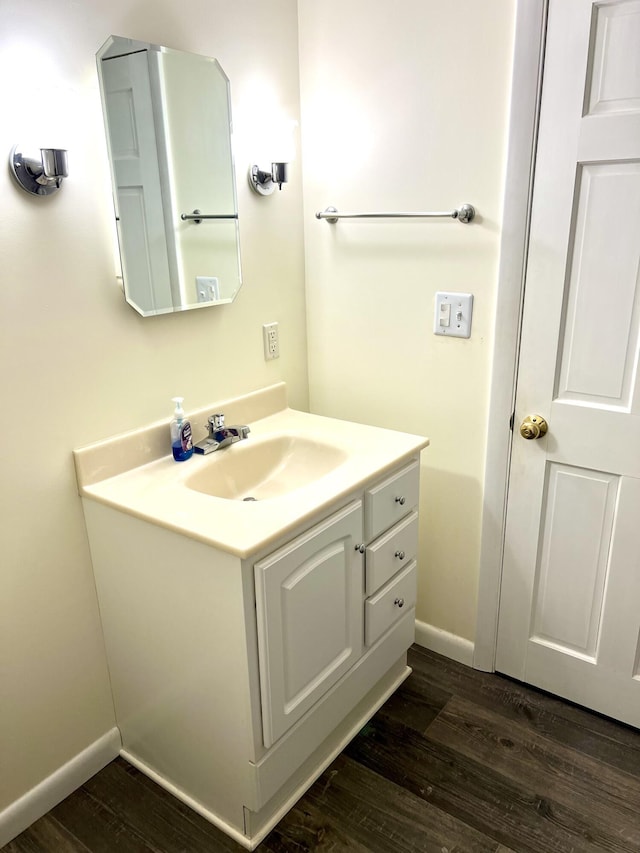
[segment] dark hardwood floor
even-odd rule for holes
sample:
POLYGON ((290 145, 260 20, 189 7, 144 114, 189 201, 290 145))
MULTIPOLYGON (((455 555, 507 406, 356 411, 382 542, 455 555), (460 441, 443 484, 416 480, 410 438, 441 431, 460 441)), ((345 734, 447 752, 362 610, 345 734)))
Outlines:
MULTIPOLYGON (((290 851, 426 851, 433 853, 593 853, 597 851, 640 853, 640 732, 499 676, 480 673, 414 646, 410 652, 411 676, 257 849, 263 853, 290 851)), ((200 853, 206 851, 239 851, 243 849, 125 762, 118 758, 7 846, 3 853, 113 853, 200 853)))

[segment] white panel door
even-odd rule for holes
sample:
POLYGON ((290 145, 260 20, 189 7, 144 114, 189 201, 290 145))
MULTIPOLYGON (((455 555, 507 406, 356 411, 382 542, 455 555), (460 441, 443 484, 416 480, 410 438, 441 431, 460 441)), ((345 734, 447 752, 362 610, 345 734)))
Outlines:
POLYGON ((536 164, 507 519, 496 669, 636 726, 640 726, 640 398, 638 375, 640 311, 640 0, 551 0, 536 164), (548 419, 549 431, 544 438, 527 440, 519 435, 520 422, 533 413, 548 419))
POLYGON ((364 559, 355 545, 362 541, 363 517, 362 500, 357 500, 254 566, 264 744, 268 748, 294 723, 304 715, 361 657, 363 649, 364 595, 364 559))
POLYGON ((144 314, 173 309, 169 261, 161 185, 159 159, 151 90, 148 51, 102 60, 102 73, 105 90, 105 107, 110 130, 111 153, 117 197, 118 233, 122 248, 121 257, 127 297, 144 314))

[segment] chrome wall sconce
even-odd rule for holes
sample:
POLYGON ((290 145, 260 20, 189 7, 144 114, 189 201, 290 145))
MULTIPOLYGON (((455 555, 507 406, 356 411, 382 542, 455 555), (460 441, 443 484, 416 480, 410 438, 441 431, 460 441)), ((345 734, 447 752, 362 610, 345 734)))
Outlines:
POLYGON ((11 151, 9 161, 10 170, 19 185, 27 192, 42 196, 50 195, 60 189, 63 178, 68 177, 67 151, 63 149, 47 148, 40 149, 40 154, 35 156, 27 155, 21 150, 21 146, 15 145, 11 151))
POLYGON ((288 182, 288 178, 289 164, 285 162, 273 162, 271 165, 271 172, 262 170, 256 165, 251 166, 249 172, 249 183, 254 192, 261 195, 270 195, 275 190, 276 184, 281 191, 282 184, 288 182))

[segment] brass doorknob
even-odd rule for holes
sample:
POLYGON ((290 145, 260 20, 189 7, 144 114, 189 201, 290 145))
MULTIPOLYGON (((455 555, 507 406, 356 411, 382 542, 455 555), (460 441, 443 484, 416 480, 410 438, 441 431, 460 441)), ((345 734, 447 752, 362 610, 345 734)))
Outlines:
POLYGON ((520 426, 520 433, 522 437, 528 440, 541 438, 548 432, 548 424, 542 416, 538 415, 528 415, 522 422, 520 426))

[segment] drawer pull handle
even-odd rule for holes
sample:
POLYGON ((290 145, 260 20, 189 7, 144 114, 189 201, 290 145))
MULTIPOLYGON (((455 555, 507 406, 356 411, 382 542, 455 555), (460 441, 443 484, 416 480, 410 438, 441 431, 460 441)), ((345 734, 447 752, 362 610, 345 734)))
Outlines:
POLYGON ((401 505, 402 506, 405 504, 406 500, 404 496, 399 496, 395 497, 395 502, 401 505))
POLYGON ((405 552, 401 550, 397 551, 396 551, 394 556, 400 560, 404 560, 405 556, 405 552))
POLYGON ((355 546, 355 550, 362 554, 364 554, 366 549, 364 544, 356 544, 355 546))
POLYGON ((394 601, 394 605, 398 606, 399 608, 403 607, 405 602, 403 598, 396 598, 394 601))

